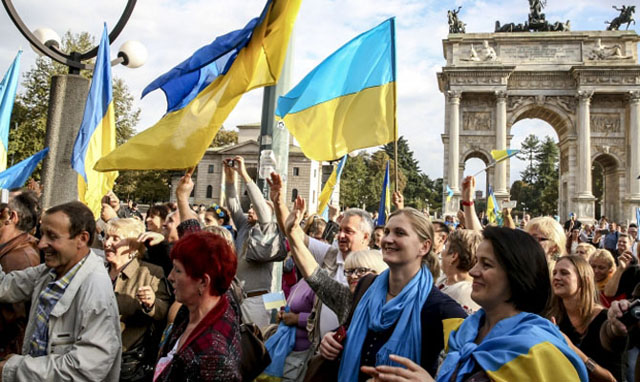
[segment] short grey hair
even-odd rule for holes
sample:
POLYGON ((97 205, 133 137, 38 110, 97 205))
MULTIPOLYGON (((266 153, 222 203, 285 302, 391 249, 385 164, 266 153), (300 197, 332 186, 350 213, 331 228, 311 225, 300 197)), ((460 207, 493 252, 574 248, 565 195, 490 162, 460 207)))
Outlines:
POLYGON ((368 212, 362 209, 356 208, 351 208, 346 210, 343 214, 343 219, 347 219, 355 216, 361 218, 360 229, 362 232, 368 234, 370 238, 374 229, 373 220, 372 222, 371 216, 368 212))

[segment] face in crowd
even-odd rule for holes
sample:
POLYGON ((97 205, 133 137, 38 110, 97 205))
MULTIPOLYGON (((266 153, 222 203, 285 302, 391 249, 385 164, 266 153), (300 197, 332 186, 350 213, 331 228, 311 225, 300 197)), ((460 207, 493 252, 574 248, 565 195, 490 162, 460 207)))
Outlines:
POLYGON ((44 260, 47 267, 54 269, 59 278, 69 271, 82 257, 88 253, 88 242, 90 236, 88 232, 84 231, 73 237, 70 234, 71 223, 69 217, 63 212, 59 211, 51 214, 44 214, 42 218, 41 227, 41 232, 42 236, 37 247, 44 253, 44 260))
POLYGON ((369 234, 363 231, 363 227, 364 223, 361 217, 356 215, 352 215, 345 218, 344 217, 340 223, 340 230, 336 237, 337 237, 339 250, 344 254, 354 251, 368 248, 369 234))
POLYGON ((414 228, 411 219, 404 213, 400 213, 391 217, 385 226, 384 236, 381 243, 382 247, 383 259, 390 267, 400 267, 412 264, 421 263, 424 256, 428 254, 432 247, 432 243, 431 239, 423 240, 414 228))

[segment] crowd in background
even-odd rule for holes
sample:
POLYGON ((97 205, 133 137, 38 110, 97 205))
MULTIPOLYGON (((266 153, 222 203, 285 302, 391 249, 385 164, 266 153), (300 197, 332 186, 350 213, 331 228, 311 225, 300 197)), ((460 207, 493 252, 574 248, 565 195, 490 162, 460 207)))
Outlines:
POLYGON ((555 218, 523 216, 517 227, 509 209, 503 210, 503 226, 490 225, 475 213, 475 180, 469 176, 462 184, 462 211, 441 221, 405 205, 401 193, 393 194, 394 209, 383 226, 375 226, 373 214, 361 209, 329 207, 328 219, 308 212, 304 198, 287 204, 281 177, 275 173, 270 176, 268 201, 247 173, 241 156, 225 162, 225 201, 210 206, 190 205, 189 198, 194 185, 189 172, 179 180, 175 203, 155 204, 142 213, 132 200, 123 205, 114 193, 105 194, 100 218, 96 220, 86 206, 74 201, 41 211, 34 190, 15 190, 0 208, 0 364, 2 381, 72 380, 145 381, 201 380, 206 381, 367 381, 487 381, 491 380, 572 381, 640 381, 638 362, 640 308, 633 303, 640 295, 637 224, 618 224, 603 217, 594 225, 581 223, 573 213, 562 226, 555 218), (239 180, 244 183, 251 206, 244 212, 238 190, 239 180), (282 308, 272 309, 269 304, 281 289, 286 299, 282 308))

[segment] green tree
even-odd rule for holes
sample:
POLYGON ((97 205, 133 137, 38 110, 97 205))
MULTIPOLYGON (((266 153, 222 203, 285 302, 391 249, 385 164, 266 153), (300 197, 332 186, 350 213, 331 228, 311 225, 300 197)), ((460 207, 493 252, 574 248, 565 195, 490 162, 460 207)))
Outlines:
POLYGON ((238 144, 238 132, 231 130, 226 130, 223 128, 221 128, 216 135, 209 147, 215 148, 216 147, 220 147, 232 144, 238 144))
MULTIPOLYGON (((403 191, 406 206, 414 207, 420 209, 425 208, 429 202, 434 206, 437 195, 441 192, 441 188, 437 189, 434 183, 426 174, 422 173, 412 151, 409 147, 407 140, 402 136, 397 140, 398 150, 398 163, 400 170, 406 175, 406 185, 403 191)), ((394 141, 383 146, 383 150, 391 159, 395 159, 394 141)))
POLYGON ((557 145, 548 135, 542 142, 539 150, 536 154, 537 170, 537 181, 535 185, 536 190, 540 196, 540 209, 543 214, 553 214, 557 211, 558 191, 558 173, 559 151, 557 145))
POLYGON ((519 159, 529 162, 527 166, 523 172, 521 172, 521 177, 523 181, 530 184, 534 183, 536 179, 536 170, 535 165, 536 155, 540 148, 540 141, 535 135, 531 134, 522 142, 520 152, 515 156, 519 159))
POLYGON ((340 184, 340 205, 344 207, 356 207, 360 208, 374 205, 378 199, 379 195, 375 196, 369 168, 368 169, 369 156, 366 152, 362 151, 358 155, 347 158, 341 177, 340 184))

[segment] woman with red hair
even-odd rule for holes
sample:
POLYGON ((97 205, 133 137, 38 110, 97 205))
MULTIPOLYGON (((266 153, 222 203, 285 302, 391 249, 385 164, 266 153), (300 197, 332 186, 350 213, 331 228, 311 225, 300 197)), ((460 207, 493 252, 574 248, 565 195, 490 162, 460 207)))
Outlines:
POLYGON ((229 287, 236 272, 237 260, 234 250, 222 237, 209 232, 203 231, 186 235, 176 242, 171 252, 173 267, 168 279, 175 289, 175 300, 183 304, 176 317, 173 327, 161 349, 153 381, 193 380, 208 381, 240 381, 240 341, 239 320, 225 293, 229 287))

